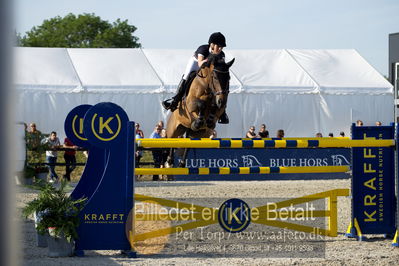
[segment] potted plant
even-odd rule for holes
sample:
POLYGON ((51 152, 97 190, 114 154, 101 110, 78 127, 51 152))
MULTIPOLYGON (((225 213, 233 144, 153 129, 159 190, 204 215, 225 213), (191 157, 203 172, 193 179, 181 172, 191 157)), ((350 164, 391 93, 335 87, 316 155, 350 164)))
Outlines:
POLYGON ((60 187, 56 188, 51 184, 42 181, 31 187, 38 189, 39 193, 37 198, 29 202, 24 208, 22 213, 26 218, 31 215, 36 213, 36 229, 41 236, 47 235, 48 255, 52 257, 67 256, 71 256, 73 252, 74 239, 78 237, 77 232, 77 228, 79 224, 79 213, 84 206, 86 199, 80 199, 76 200, 69 197, 66 191, 67 185, 66 181, 61 182, 60 187))

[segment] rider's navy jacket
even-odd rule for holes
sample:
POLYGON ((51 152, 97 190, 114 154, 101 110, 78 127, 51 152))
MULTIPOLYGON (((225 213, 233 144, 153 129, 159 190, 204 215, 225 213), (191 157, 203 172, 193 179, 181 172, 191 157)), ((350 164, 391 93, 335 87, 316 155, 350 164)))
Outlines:
MULTIPOLYGON (((202 45, 195 51, 194 56, 197 60, 198 58, 198 54, 200 54, 204 56, 204 60, 205 59, 210 55, 210 50, 209 52, 210 46, 209 44, 204 44, 206 45, 202 45)), ((225 56, 224 52, 222 50, 219 55, 218 56, 222 57, 220 58, 224 58, 225 56)))

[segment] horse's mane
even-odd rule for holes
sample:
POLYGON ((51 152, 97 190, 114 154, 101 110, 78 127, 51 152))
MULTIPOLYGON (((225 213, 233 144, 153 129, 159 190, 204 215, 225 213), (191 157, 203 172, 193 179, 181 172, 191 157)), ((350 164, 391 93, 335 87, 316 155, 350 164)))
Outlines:
POLYGON ((221 58, 220 55, 212 54, 211 54, 207 57, 207 61, 203 64, 202 64, 201 68, 209 68, 212 64, 216 67, 220 65, 224 65, 226 64, 224 58, 221 58))

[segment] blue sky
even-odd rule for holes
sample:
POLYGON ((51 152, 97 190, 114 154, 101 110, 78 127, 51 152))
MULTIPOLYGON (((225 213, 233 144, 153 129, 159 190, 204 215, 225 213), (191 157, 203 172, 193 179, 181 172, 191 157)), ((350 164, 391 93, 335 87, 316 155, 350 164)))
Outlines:
POLYGON ((399 0, 272 0, 222 0, 216 1, 200 0, 113 0, 14 0, 15 25, 16 31, 23 34, 34 26, 41 24, 43 20, 57 16, 64 16, 69 13, 79 14, 84 13, 93 13, 110 22, 120 18, 139 28, 135 33, 144 48, 193 49, 206 42, 210 33, 220 31, 226 35, 228 48, 237 49, 355 49, 373 66, 383 75, 388 75, 388 34, 399 32, 399 0))

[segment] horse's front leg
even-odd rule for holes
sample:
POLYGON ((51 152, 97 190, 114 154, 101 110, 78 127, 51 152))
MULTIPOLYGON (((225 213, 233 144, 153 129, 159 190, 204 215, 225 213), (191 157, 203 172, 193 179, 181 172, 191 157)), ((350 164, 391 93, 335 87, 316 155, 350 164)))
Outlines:
POLYGON ((166 161, 165 166, 166 167, 168 168, 173 167, 174 161, 174 148, 170 148, 169 151, 169 153, 166 161))
POLYGON ((196 131, 200 130, 201 128, 205 127, 205 111, 206 105, 204 100, 197 99, 193 101, 188 105, 188 109, 190 113, 194 118, 194 120, 191 124, 191 130, 196 131), (194 114, 198 112, 198 115, 194 114))
POLYGON ((209 129, 214 129, 216 125, 216 117, 218 109, 218 107, 214 104, 213 104, 210 109, 210 111, 206 120, 206 124, 209 129))
POLYGON ((183 152, 183 154, 181 160, 180 159, 178 167, 183 168, 186 166, 186 161, 188 153, 189 148, 185 148, 183 152))

